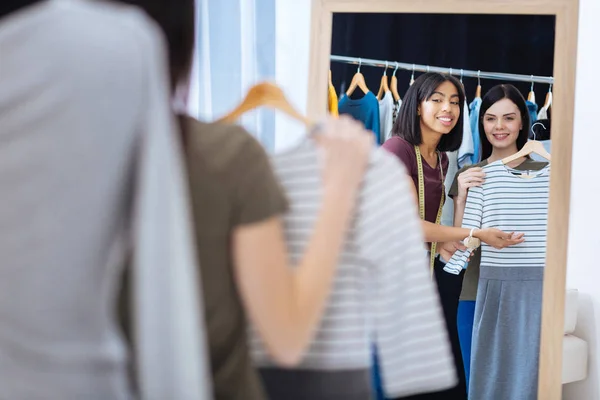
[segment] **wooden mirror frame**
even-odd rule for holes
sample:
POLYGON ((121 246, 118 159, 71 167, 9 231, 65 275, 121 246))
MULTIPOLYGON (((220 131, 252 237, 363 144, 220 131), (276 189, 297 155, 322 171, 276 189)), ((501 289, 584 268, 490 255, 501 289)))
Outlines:
POLYGON ((312 0, 310 49, 309 88, 308 115, 310 119, 317 120, 327 113, 326 95, 314 97, 314 94, 327 93, 332 35, 332 13, 396 13, 505 14, 552 15, 556 16, 555 31, 553 102, 551 134, 553 142, 552 157, 556 167, 552 169, 550 189, 546 262, 544 278, 538 392, 538 399, 551 400, 560 400, 562 396, 562 349, 564 329, 565 292, 571 181, 571 169, 575 83, 579 2, 575 0, 430 0, 424 1, 403 0, 312 0))

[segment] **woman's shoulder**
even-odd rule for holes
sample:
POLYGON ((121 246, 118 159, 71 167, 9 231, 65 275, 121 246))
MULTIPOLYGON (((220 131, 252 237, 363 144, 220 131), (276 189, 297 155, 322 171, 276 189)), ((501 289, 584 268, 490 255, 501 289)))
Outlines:
POLYGON ((401 156, 411 156, 415 157, 414 146, 405 139, 400 136, 394 135, 383 143, 382 146, 385 149, 395 154, 400 157, 401 156))
POLYGON ((185 151, 188 156, 204 160, 204 166, 212 170, 220 170, 235 169, 245 162, 255 162, 257 158, 267 158, 267 154, 261 144, 246 130, 240 126, 231 124, 202 122, 189 116, 181 116, 179 117, 185 151))
POLYGON ((413 173, 416 168, 416 154, 413 145, 403 138, 396 135, 385 141, 381 147, 398 157, 403 163, 410 173, 413 173))

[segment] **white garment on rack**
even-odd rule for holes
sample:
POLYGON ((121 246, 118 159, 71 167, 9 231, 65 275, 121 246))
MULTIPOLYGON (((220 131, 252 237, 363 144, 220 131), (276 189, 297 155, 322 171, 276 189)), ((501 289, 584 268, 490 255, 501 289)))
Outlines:
POLYGON ((446 153, 449 162, 444 184, 445 186, 446 200, 442 211, 441 224, 447 226, 454 226, 454 208, 453 199, 448 197, 449 192, 452 184, 459 169, 458 166, 458 151, 448 152, 446 153))
POLYGON ((393 125, 394 100, 391 91, 387 91, 379 102, 380 128, 380 137, 379 142, 384 144, 386 138, 390 137, 393 125))
POLYGON ((458 151, 458 167, 461 168, 468 165, 472 165, 472 157, 474 153, 474 146, 471 128, 469 121, 470 121, 469 114, 469 108, 465 99, 463 107, 463 136, 461 145, 458 151))
POLYGON ((132 256, 134 295, 135 370, 142 400, 210 399, 201 327, 201 311, 196 294, 197 276, 182 156, 170 107, 166 53, 159 29, 139 10, 125 5, 78 0, 51 0, 39 3, 4 18, 0 24, 0 189, 3 197, 0 212, 0 328, 0 399, 45 399, 128 400, 134 396, 128 380, 130 359, 118 325, 115 302, 123 268, 132 256))
MULTIPOLYGON (((397 101, 394 101, 392 115, 392 128, 393 130, 393 125, 394 125, 399 114, 402 103, 402 99, 398 99, 397 101)), ((386 135, 384 139, 384 142, 391 138, 392 136, 392 131, 391 129, 386 135)))
POLYGON ((548 119, 548 115, 547 114, 548 110, 552 104, 552 92, 548 92, 548 101, 540 110, 537 117, 538 120, 547 119, 548 119))

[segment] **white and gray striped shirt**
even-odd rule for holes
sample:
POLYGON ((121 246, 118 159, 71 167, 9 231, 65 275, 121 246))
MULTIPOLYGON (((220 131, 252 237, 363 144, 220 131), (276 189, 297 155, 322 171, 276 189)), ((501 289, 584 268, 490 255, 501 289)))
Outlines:
MULTIPOLYGON (((387 396, 396 397, 449 388, 457 382, 446 329, 436 288, 430 277, 423 245, 424 240, 416 206, 408 186, 410 182, 405 169, 394 156, 381 149, 374 150, 361 193, 354 221, 345 243, 332 291, 321 323, 298 369, 317 371, 339 371, 371 368, 371 343, 377 344, 382 379, 387 396)), ((321 172, 318 149, 312 140, 306 139, 298 148, 273 157, 275 170, 290 200, 290 210, 285 216, 285 230, 287 243, 293 263, 297 263, 309 241, 321 205, 322 189, 321 172)), ((251 332, 253 356, 257 366, 270 367, 275 366, 256 334, 251 332)))
MULTIPOLYGON (((483 243, 481 265, 495 267, 544 267, 545 261, 550 169, 549 165, 538 171, 517 171, 506 166, 499 160, 482 168, 486 175, 483 186, 469 189, 462 225, 465 228, 497 228, 506 232, 525 233, 525 242, 499 250, 483 243), (523 174, 529 174, 529 178, 522 177, 523 174)), ((466 269, 468 252, 457 251, 443 269, 450 273, 459 274, 462 269, 466 269)))

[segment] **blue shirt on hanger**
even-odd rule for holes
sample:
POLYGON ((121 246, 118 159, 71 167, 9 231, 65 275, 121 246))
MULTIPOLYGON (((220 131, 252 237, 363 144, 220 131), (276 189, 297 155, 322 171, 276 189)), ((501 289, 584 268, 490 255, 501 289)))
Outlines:
POLYGON ((526 103, 530 117, 530 123, 532 124, 537 121, 537 116, 538 108, 537 104, 534 103, 528 100, 527 99, 526 103))
POLYGON ((375 137, 375 143, 381 144, 380 141, 380 126, 379 101, 373 92, 369 92, 359 99, 351 99, 344 93, 339 100, 338 107, 339 114, 349 114, 355 119, 362 122, 368 130, 372 131, 375 137))

